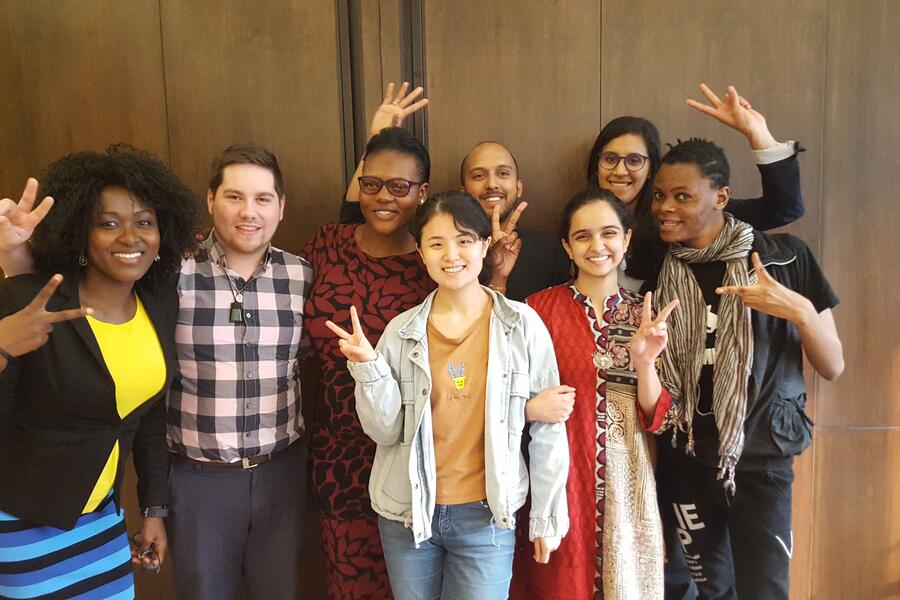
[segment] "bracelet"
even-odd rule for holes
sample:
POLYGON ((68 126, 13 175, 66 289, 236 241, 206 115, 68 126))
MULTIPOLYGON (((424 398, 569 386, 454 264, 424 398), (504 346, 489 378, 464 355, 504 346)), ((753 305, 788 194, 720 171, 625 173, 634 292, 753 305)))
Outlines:
POLYGON ((0 357, 4 358, 7 362, 11 361, 13 360, 13 356, 7 351, 4 348, 0 347, 0 357))
POLYGON ((166 505, 158 505, 156 506, 152 506, 146 507, 141 510, 141 513, 144 518, 151 518, 156 517, 160 518, 167 517, 169 513, 169 507, 166 505))

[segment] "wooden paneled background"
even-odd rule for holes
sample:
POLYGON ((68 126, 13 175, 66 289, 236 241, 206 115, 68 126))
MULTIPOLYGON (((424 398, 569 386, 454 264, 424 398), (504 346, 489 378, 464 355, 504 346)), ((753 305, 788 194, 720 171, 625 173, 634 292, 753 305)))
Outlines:
MULTIPOLYGON (((257 141, 277 152, 285 173, 289 206, 275 242, 296 252, 320 224, 334 219, 348 164, 358 155, 359 122, 377 107, 384 83, 408 77, 425 86, 431 103, 417 125, 432 151, 434 190, 456 188, 461 156, 480 139, 496 139, 508 145, 518 158, 530 207, 524 218, 529 226, 554 232, 562 203, 584 185, 585 156, 602 124, 623 113, 645 116, 656 122, 665 141, 701 134, 723 145, 732 161, 735 192, 745 197, 759 193, 758 175, 743 137, 684 106, 702 80, 719 91, 731 82, 761 111, 778 139, 799 139, 807 150, 800 159, 807 215, 789 228, 814 248, 842 302, 835 312, 848 368, 834 384, 809 375, 810 413, 817 425, 814 445, 796 462, 792 598, 900 598, 900 457, 900 286, 891 273, 900 256, 900 166, 895 145, 900 136, 900 3, 893 0, 746 0, 726 3, 715 0, 505 0, 229 0, 0 0, 0 29, 7 44, 0 56, 0 194, 17 197, 25 180, 65 153, 125 141, 158 154, 200 195, 205 195, 209 159, 221 148, 237 141, 257 141)), ((307 598, 323 598, 319 550, 311 538, 303 566, 307 598)), ((172 598, 169 569, 160 577, 138 576, 139 598, 172 598)))

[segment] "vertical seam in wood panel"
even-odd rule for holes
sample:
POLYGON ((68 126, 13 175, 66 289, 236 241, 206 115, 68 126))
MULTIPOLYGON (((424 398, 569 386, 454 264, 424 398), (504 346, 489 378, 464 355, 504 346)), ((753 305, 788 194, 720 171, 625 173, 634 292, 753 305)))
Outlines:
MULTIPOLYGON (((828 149, 828 140, 826 134, 826 126, 828 107, 828 99, 829 25, 829 0, 824 0, 824 13, 821 26, 822 32, 823 46, 822 50, 824 55, 822 63, 823 79, 821 96, 823 100, 820 125, 821 153, 818 173, 820 206, 817 225, 818 233, 817 254, 826 273, 828 266, 824 264, 825 254, 825 243, 824 218, 826 198, 826 183, 824 177, 824 170, 828 149)), ((819 502, 819 496, 817 484, 818 464, 816 459, 817 449, 817 444, 812 444, 811 450, 812 454, 811 485, 812 503, 810 521, 808 566, 806 576, 808 597, 815 597, 813 571, 815 562, 813 552, 816 545, 817 517, 819 502)), ((814 413, 814 419, 818 422, 818 408, 820 401, 821 378, 817 373, 814 382, 814 394, 816 403, 814 413)))
POLYGON ((163 81, 164 109, 164 116, 166 127, 166 150, 167 158, 166 162, 171 168, 172 164, 171 131, 171 126, 169 116, 167 75, 166 70, 165 47, 165 42, 163 20, 163 0, 158 0, 159 29, 160 41, 162 77, 163 81))
POLYGON ((604 125, 603 102, 603 85, 602 81, 603 73, 603 28, 605 3, 600 0, 599 5, 597 29, 598 27, 598 54, 597 89, 599 126, 598 133, 604 125))
POLYGON ((355 170, 355 156, 356 152, 355 135, 353 85, 353 67, 351 57, 352 48, 349 0, 334 0, 335 14, 336 48, 338 60, 337 94, 340 101, 340 121, 345 185, 349 184, 349 180, 355 170))

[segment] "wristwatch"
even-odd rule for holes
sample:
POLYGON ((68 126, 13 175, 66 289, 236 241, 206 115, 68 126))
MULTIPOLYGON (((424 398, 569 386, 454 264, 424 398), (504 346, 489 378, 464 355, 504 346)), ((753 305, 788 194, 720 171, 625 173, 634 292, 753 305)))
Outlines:
POLYGON ((156 506, 151 506, 142 508, 141 515, 145 518, 156 517, 163 518, 168 516, 169 512, 169 507, 166 505, 158 505, 156 506))

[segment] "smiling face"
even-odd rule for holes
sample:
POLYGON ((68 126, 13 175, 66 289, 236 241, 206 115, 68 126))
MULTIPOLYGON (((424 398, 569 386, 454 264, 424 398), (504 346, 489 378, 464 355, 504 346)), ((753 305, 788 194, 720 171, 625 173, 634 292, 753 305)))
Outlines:
MULTIPOLYGON (((627 207, 634 201, 650 175, 650 160, 645 160, 641 168, 633 172, 626 169, 625 160, 619 161, 615 168, 610 170, 602 167, 598 159, 597 170, 599 188, 612 191, 627 207)), ((611 152, 623 157, 633 154, 648 156, 648 149, 642 137, 636 134, 626 134, 613 139, 603 147, 602 152, 611 152)))
POLYGON ((98 277, 115 282, 133 284, 147 273, 159 251, 160 245, 160 235, 155 211, 130 194, 125 188, 111 185, 102 191, 88 236, 86 278, 98 277))
POLYGON ((606 201, 598 200, 584 205, 572 214, 567 241, 563 239, 563 245, 567 253, 578 268, 579 277, 589 277, 604 278, 610 275, 617 276, 616 271, 626 252, 631 238, 631 230, 626 232, 616 211, 606 201))
POLYGON ((518 174, 515 162, 510 152, 502 145, 492 142, 485 142, 476 146, 469 154, 464 162, 462 177, 464 190, 476 199, 490 218, 495 207, 499 207, 502 219, 507 216, 523 193, 523 186, 518 174))
POLYGON ((258 259, 265 252, 283 216, 284 196, 279 197, 275 188, 274 176, 271 170, 254 164, 231 164, 224 168, 222 181, 218 188, 208 192, 208 209, 213 218, 217 241, 221 244, 227 258, 231 260, 246 258, 258 259))
POLYGON ((698 167, 691 163, 677 163, 662 165, 654 182, 651 210, 659 225, 660 238, 667 243, 678 243, 701 250, 714 240, 724 225, 724 209, 728 202, 730 190, 727 186, 716 188, 709 178, 703 176, 698 167))
MULTIPOLYGON (((387 236, 395 234, 398 230, 406 228, 415 214, 418 204, 427 197, 428 191, 427 181, 417 185, 411 185, 408 193, 402 197, 391 195, 387 185, 383 185, 375 194, 367 194, 361 189, 359 195, 360 207, 368 226, 376 233, 387 236)), ((363 163, 362 176, 373 177, 384 182, 397 178, 415 182, 422 182, 422 176, 417 165, 415 158, 392 151, 386 150, 367 157, 363 163)))
POLYGON ((481 240, 474 231, 460 231, 449 213, 438 212, 423 226, 419 251, 430 277, 436 282, 439 288, 454 290, 460 290, 472 285, 479 286, 478 280, 489 245, 489 240, 481 240))

